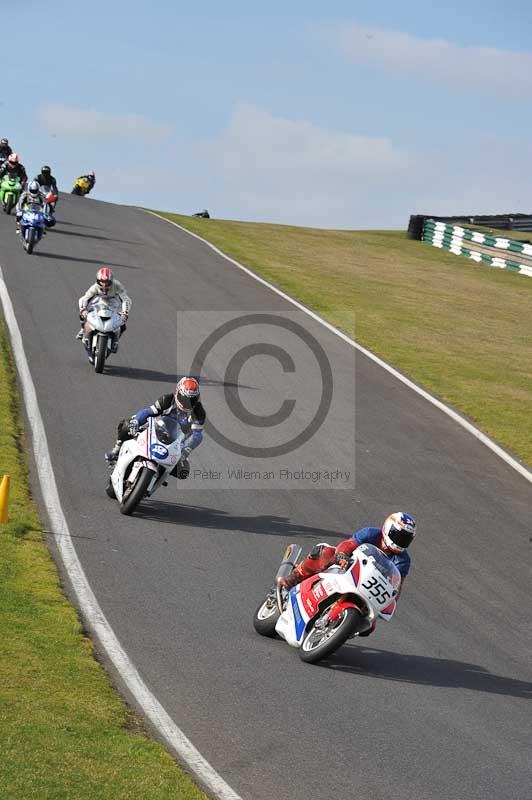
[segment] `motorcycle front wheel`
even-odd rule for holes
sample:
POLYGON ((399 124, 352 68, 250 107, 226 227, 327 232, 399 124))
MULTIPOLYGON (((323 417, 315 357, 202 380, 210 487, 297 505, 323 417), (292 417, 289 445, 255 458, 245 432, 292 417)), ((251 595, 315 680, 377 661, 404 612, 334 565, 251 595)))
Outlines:
POLYGON ((267 597, 256 610, 253 619, 253 624, 255 629, 260 635, 271 638, 276 636, 275 626, 278 620, 280 615, 275 589, 273 589, 267 597))
POLYGON ((31 228, 30 229, 27 234, 27 237, 25 241, 25 249, 28 254, 32 254, 34 248, 36 237, 36 233, 35 229, 31 228))
POLYGON ((148 467, 144 467, 139 471, 135 484, 125 495, 120 506, 120 512, 125 515, 131 515, 135 510, 145 495, 154 473, 148 467))
POLYGON ((4 205, 4 210, 6 214, 10 215, 13 207, 14 205, 13 198, 14 197, 10 196, 5 200, 4 205))
POLYGON ((95 356, 94 368, 96 373, 102 373, 104 368, 107 351, 107 336, 103 335, 99 335, 97 341, 95 356))
POLYGON ((300 658, 307 663, 315 663, 335 652, 349 637, 361 623, 362 617, 357 609, 350 607, 343 610, 337 619, 332 622, 327 622, 330 608, 326 608, 315 621, 313 626, 304 637, 299 652, 300 658))

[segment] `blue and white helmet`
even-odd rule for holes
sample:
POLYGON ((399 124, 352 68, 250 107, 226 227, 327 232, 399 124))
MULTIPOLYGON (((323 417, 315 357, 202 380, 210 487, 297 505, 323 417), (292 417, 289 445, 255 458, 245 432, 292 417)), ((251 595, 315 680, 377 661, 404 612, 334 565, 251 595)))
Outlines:
POLYGON ((32 180, 34 181, 31 181, 28 187, 28 191, 30 195, 37 196, 40 192, 40 185, 36 180, 32 180))
POLYGON ((413 517, 406 513, 402 512, 396 512, 387 517, 382 528, 382 535, 384 544, 386 548, 395 553, 401 553, 411 544, 416 534, 416 523, 413 517))

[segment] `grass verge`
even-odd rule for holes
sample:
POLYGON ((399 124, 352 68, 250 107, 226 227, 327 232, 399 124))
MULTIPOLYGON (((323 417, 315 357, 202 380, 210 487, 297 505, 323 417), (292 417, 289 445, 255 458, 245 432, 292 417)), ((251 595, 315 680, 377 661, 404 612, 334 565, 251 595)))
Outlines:
POLYGON ((0 624, 2 632, 2 656, 0 660, 0 739, 2 743, 2 768, 0 772, 0 797, 4 800, 163 800, 199 800, 207 798, 178 767, 162 747, 147 736, 138 720, 114 691, 103 669, 95 660, 90 640, 83 636, 76 612, 61 592, 57 571, 44 543, 38 515, 29 493, 24 445, 24 434, 15 377, 4 320, 0 315, 0 417, 3 421, 0 431, 0 476, 7 472, 11 477, 10 522, 0 528, 0 624))
POLYGON ((403 231, 333 231, 277 225, 199 219, 170 213, 158 212, 204 238, 308 306, 437 396, 469 417, 483 430, 527 463, 532 465, 532 441, 529 433, 532 416, 532 338, 528 324, 532 316, 532 279, 458 257, 417 241, 407 240, 403 231))

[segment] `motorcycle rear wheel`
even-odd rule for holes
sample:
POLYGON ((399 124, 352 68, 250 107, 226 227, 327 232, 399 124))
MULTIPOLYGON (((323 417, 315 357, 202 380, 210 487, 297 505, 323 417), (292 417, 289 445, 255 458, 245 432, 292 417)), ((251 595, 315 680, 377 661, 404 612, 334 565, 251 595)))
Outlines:
POLYGON ((135 510, 145 495, 154 473, 147 467, 143 467, 139 472, 135 484, 129 493, 120 505, 120 512, 125 515, 131 515, 135 510))
POLYGON ((304 637, 299 650, 300 659, 308 663, 315 663, 333 653, 345 642, 361 623, 362 617, 357 609, 349 607, 344 609, 338 618, 322 630, 316 627, 317 623, 327 617, 330 609, 325 609, 316 620, 313 626, 304 637))
POLYGON ((105 365, 105 361, 107 352, 107 336, 103 336, 99 335, 97 341, 94 366, 96 373, 102 373, 105 365))
POLYGON ((271 638, 276 636, 275 626, 279 618, 280 614, 274 590, 272 591, 256 610, 253 619, 253 624, 255 629, 260 635, 271 638))

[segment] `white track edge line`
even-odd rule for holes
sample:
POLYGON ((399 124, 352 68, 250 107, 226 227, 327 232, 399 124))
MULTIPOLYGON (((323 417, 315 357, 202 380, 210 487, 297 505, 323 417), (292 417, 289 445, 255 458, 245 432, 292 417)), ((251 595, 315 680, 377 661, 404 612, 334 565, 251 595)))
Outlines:
POLYGON ((0 266, 0 295, 9 332, 32 434, 32 444, 44 501, 50 520, 56 544, 79 603, 80 610, 131 693, 149 720, 187 766, 199 782, 219 800, 242 800, 209 764, 175 723, 150 691, 123 649, 103 613, 89 584, 77 555, 61 505, 52 465, 44 426, 12 302, 0 266))
POLYGON ((532 484, 532 473, 485 434, 444 403, 416 384, 392 366, 359 344, 330 323, 269 282, 235 260, 207 240, 192 232, 175 222, 149 209, 138 207, 142 211, 152 215, 178 228, 184 232, 204 243, 219 255, 302 311, 385 370, 447 415, 460 425, 510 466, 532 484))

